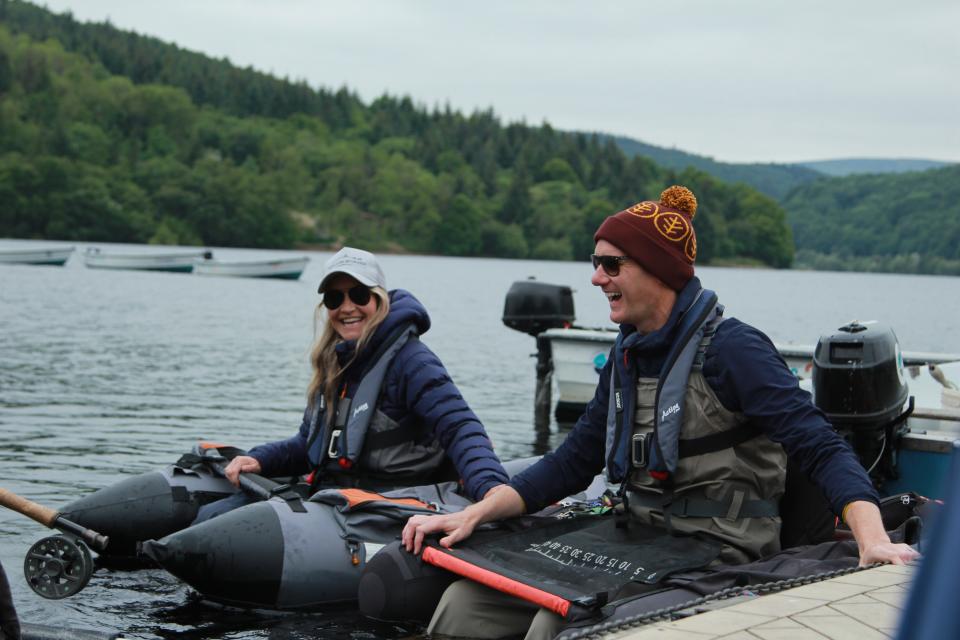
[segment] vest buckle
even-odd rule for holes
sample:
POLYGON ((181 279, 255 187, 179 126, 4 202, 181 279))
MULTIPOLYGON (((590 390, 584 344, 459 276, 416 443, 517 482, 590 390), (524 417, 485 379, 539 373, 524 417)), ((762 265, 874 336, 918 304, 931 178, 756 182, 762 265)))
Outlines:
POLYGON ((331 434, 330 440, 327 453, 328 457, 333 458, 338 458, 339 440, 343 430, 339 429, 334 429, 331 434))
POLYGON ((649 450, 651 438, 648 438, 653 434, 645 433, 633 433, 631 440, 631 462, 634 468, 646 468, 649 460, 649 450))

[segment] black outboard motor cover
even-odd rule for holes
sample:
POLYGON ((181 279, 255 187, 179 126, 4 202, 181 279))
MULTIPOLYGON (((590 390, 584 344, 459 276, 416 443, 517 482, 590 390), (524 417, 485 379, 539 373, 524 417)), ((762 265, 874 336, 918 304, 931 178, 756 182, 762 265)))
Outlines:
POLYGON ((506 296, 502 320, 505 325, 513 329, 535 336, 548 329, 570 326, 575 319, 572 291, 570 287, 539 282, 534 280, 513 282, 506 296))
POLYGON ((815 349, 812 374, 815 403, 838 429, 871 430, 882 428, 899 414, 908 396, 908 389, 902 372, 903 364, 898 341, 892 329, 881 323, 859 323, 855 321, 838 329, 837 333, 821 337, 815 349))

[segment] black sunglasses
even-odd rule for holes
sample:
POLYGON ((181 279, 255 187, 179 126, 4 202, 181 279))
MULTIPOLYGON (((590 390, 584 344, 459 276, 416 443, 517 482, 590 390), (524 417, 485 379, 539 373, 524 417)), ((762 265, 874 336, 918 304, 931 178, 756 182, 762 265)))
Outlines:
POLYGON ((621 266, 629 259, 628 256, 602 255, 591 254, 591 259, 594 270, 601 265, 605 274, 610 277, 614 277, 619 275, 621 266))
POLYGON ((340 307, 343 303, 347 295, 356 306, 364 306, 369 303, 371 296, 371 291, 367 286, 357 284, 346 292, 339 290, 331 290, 323 294, 323 303, 329 310, 334 310, 340 307))

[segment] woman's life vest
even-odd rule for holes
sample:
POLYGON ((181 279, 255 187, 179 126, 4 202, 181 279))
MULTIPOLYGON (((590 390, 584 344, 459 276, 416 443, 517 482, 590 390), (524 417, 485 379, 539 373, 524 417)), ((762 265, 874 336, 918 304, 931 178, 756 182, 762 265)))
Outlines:
POLYGON ((416 326, 412 323, 402 327, 392 336, 385 340, 372 357, 352 395, 339 398, 332 421, 327 419, 327 407, 321 392, 313 404, 308 437, 308 459, 315 470, 314 485, 331 476, 337 477, 339 483, 345 477, 352 477, 356 481, 349 484, 362 484, 363 477, 384 478, 404 482, 417 478, 429 479, 445 462, 445 453, 442 446, 419 426, 401 426, 379 410, 377 406, 386 374, 396 356, 408 341, 418 339, 416 326))

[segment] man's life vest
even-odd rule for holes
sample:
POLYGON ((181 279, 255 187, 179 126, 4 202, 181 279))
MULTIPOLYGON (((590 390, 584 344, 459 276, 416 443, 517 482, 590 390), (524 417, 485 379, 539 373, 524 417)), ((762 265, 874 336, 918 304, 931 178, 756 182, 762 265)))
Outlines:
POLYGON ((727 543, 723 560, 742 562, 778 552, 780 523, 778 505, 784 489, 786 456, 781 446, 771 441, 742 414, 725 409, 701 372, 705 353, 721 321, 723 309, 714 292, 702 290, 680 321, 677 338, 658 378, 640 378, 633 374, 615 345, 607 423, 607 472, 609 480, 621 483, 631 514, 641 521, 684 532, 705 531, 727 543))
POLYGON ((409 341, 419 339, 415 325, 410 324, 403 327, 385 341, 372 357, 352 395, 339 398, 332 420, 327 418, 327 409, 322 393, 318 393, 313 408, 308 435, 308 458, 316 471, 315 484, 328 475, 361 477, 370 476, 404 482, 417 478, 428 478, 444 463, 445 453, 440 444, 425 434, 421 425, 400 425, 378 409, 378 403, 386 375, 395 357, 409 341))

